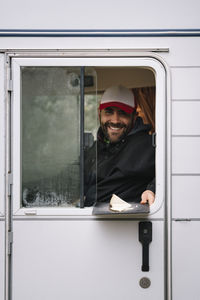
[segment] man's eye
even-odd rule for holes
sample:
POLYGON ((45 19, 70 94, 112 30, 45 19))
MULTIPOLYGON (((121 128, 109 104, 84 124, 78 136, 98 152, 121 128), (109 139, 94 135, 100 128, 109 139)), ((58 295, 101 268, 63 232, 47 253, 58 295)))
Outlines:
POLYGON ((105 109, 105 113, 108 114, 112 114, 113 112, 113 110, 111 109, 105 109))
POLYGON ((118 114, 119 112, 119 115, 123 116, 127 116, 127 113, 125 111, 121 110, 119 110, 118 114))

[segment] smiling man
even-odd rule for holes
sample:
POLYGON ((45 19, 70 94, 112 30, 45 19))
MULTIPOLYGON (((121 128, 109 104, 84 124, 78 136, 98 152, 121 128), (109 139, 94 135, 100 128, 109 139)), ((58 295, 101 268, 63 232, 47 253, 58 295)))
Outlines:
POLYGON ((101 127, 105 136, 111 143, 115 143, 119 141, 124 136, 126 136, 131 129, 133 125, 133 120, 134 116, 133 113, 135 110, 135 102, 134 97, 132 92, 124 87, 120 86, 113 86, 105 91, 105 93, 103 94, 99 108, 99 116, 101 127))
POLYGON ((112 106, 104 109, 100 112, 100 119, 101 127, 105 136, 111 143, 115 143, 117 142, 130 131, 132 123, 133 123, 133 115, 125 112, 125 111, 117 107, 112 106))
POLYGON ((144 125, 141 118, 137 117, 136 112, 136 104, 132 91, 122 86, 114 86, 107 89, 103 95, 101 101, 99 108, 99 114, 100 126, 98 132, 97 141, 85 155, 85 194, 86 198, 85 205, 89 206, 93 204, 95 200, 95 192, 97 189, 96 201, 101 202, 109 202, 113 193, 128 202, 139 202, 153 204, 155 196, 155 150, 153 146, 151 137, 148 133, 150 129, 150 125, 146 124, 144 125), (95 162, 96 148, 97 150, 97 168, 95 162))

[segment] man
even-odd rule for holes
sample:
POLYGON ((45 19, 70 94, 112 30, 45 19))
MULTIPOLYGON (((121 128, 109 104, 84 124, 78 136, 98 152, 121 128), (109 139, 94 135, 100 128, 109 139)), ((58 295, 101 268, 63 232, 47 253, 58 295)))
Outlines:
POLYGON ((136 116, 136 106, 133 92, 122 86, 114 86, 107 89, 103 95, 101 101, 99 108, 99 113, 100 127, 98 131, 97 140, 85 155, 85 206, 91 206, 95 201, 99 202, 109 202, 113 193, 128 202, 133 202, 149 203, 150 205, 154 202, 155 194, 155 185, 154 181, 155 175, 155 150, 152 144, 152 137, 149 135, 150 125, 144 125, 141 118, 136 116), (96 151, 97 153, 97 166, 95 163, 96 151), (97 192, 95 200, 95 192, 97 192))

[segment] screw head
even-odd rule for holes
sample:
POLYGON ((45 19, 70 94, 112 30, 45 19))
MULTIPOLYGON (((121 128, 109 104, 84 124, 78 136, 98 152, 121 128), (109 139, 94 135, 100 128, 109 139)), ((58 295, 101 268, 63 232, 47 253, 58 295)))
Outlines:
POLYGON ((150 279, 146 277, 144 277, 140 279, 139 283, 141 287, 145 289, 150 287, 151 283, 150 279))

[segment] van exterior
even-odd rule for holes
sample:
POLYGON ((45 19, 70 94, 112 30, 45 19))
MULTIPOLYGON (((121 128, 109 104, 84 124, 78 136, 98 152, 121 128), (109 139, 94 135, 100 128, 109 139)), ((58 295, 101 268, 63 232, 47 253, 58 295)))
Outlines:
MULTIPOLYGON (((0 142, 0 200, 0 299, 9 300, 68 299, 72 300, 87 299, 132 299, 143 300, 147 299, 174 300, 199 299, 198 281, 199 255, 198 229, 200 225, 198 194, 198 189, 200 182, 200 126, 199 122, 200 104, 200 93, 197 80, 200 76, 200 30, 198 13, 199 5, 195 0, 193 5, 184 5, 181 11, 176 3, 172 14, 169 6, 165 8, 170 19, 161 18, 165 12, 159 7, 157 16, 152 7, 144 13, 142 25, 141 14, 135 13, 134 28, 130 24, 130 12, 142 8, 138 3, 136 7, 129 4, 130 10, 120 19, 113 16, 113 26, 111 20, 113 3, 106 11, 104 27, 101 26, 101 18, 96 13, 91 16, 97 29, 92 29, 88 19, 84 21, 83 15, 88 13, 90 5, 88 0, 79 18, 83 23, 76 30, 74 3, 69 4, 72 12, 63 30, 63 22, 57 15, 57 25, 52 29, 50 17, 46 17, 47 30, 42 16, 43 6, 39 12, 37 25, 34 19, 36 14, 35 7, 29 15, 33 30, 28 26, 22 30, 22 18, 12 17, 10 25, 4 16, 0 31, 0 142), (22 95, 22 70, 38 68, 62 70, 75 69, 78 74, 84 71, 100 83, 100 76, 105 77, 106 72, 122 68, 122 74, 130 71, 138 87, 140 83, 156 85, 156 201, 150 209, 150 214, 132 215, 110 215, 93 216, 92 208, 27 206, 21 202, 21 183, 23 154, 21 126, 24 119, 21 99, 22 95), (143 258, 142 245, 139 239, 139 228, 149 222, 152 226, 152 240, 149 244, 149 272, 142 269, 143 258), (187 18, 182 17, 186 11, 191 16, 187 18), (176 21, 179 14, 180 22, 176 21), (153 24, 150 16, 154 17, 153 24)), ((24 3, 21 11, 16 7, 19 17, 26 10, 24 3)), ((97 4, 99 14, 103 16, 102 5, 97 4)), ((118 16, 122 8, 121 4, 115 8, 118 16)), ((102 83, 101 90, 105 89, 105 79, 102 83)), ((65 14, 60 9, 60 15, 65 14)), ((80 133, 85 129, 80 127, 80 133)), ((9 4, 4 4, 7 9, 9 4)), ((95 91, 99 92, 95 85, 95 91)))

